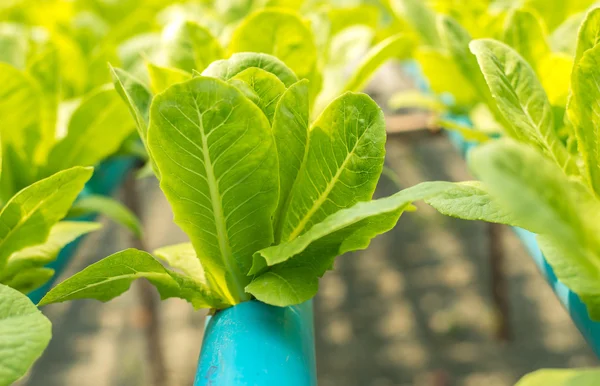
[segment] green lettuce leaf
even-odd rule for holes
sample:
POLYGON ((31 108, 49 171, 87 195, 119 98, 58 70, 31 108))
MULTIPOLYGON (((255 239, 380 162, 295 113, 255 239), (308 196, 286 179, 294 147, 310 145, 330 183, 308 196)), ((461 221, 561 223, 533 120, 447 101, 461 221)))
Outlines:
POLYGON ((200 76, 186 82, 174 85, 155 98, 152 105, 148 144, 161 176, 161 186, 174 211, 175 221, 189 236, 204 268, 210 285, 233 304, 250 299, 243 289, 249 280, 246 275, 251 265, 252 253, 273 243, 272 219, 278 200, 277 156, 271 128, 263 112, 237 89, 220 80, 200 76))
POLYGON ((140 137, 145 144, 146 142, 147 132, 148 128, 150 107, 153 96, 150 90, 139 80, 132 75, 119 68, 115 68, 111 66, 110 68, 115 88, 128 107, 132 116, 134 117, 140 137))
POLYGON ((172 267, 180 270, 188 276, 205 283, 205 276, 204 271, 195 251, 192 243, 182 243, 174 245, 159 248, 153 252, 155 256, 162 260, 172 267))
POLYGON ((291 191, 288 201, 283 208, 284 214, 280 228, 276 229, 275 241, 290 241, 306 231, 329 215, 342 208, 346 208, 360 201, 369 200, 372 196, 383 166, 385 151, 385 124, 382 111, 372 99, 364 94, 346 93, 332 102, 313 124, 310 130, 307 150, 304 162, 291 191))
POLYGON ((21 271, 28 269, 41 267, 55 260, 61 250, 68 244, 85 234, 101 228, 101 224, 93 222, 73 221, 62 221, 55 224, 51 229, 47 239, 41 244, 28 247, 17 251, 10 256, 5 267, 0 273, 0 282, 4 283, 10 278, 21 271))
POLYGON ((0 184, 0 197, 2 201, 7 201, 14 193, 35 181, 35 176, 40 165, 37 155, 41 141, 52 139, 47 138, 42 128, 41 106, 43 105, 42 91, 38 86, 34 79, 6 63, 0 63, 0 110, 0 114, 3 118, 0 127, 0 136, 2 140, 3 163, 0 184))
POLYGON ((389 0, 395 12, 397 12, 403 19, 407 21, 414 30, 417 31, 424 43, 431 47, 440 47, 440 37, 436 25, 436 13, 424 2, 420 0, 389 0))
POLYGON ((245 52, 231 55, 228 59, 219 60, 210 64, 200 75, 212 77, 227 81, 246 69, 254 67, 262 69, 277 76, 287 88, 299 80, 296 76, 279 58, 263 53, 245 52))
POLYGON ((586 51, 576 65, 572 75, 572 96, 568 105, 568 115, 574 129, 578 145, 578 151, 583 161, 584 177, 593 190, 600 196, 600 113, 596 102, 600 96, 600 91, 597 81, 600 76, 600 47, 598 45, 586 51))
POLYGON ((335 257, 348 252, 367 248, 372 238, 393 228, 404 210, 409 208, 412 202, 435 195, 452 188, 455 184, 444 182, 429 182, 406 189, 390 197, 366 202, 360 202, 349 208, 339 210, 312 227, 309 231, 294 239, 259 251, 254 254, 253 273, 259 273, 245 289, 259 300, 273 305, 284 306, 300 303, 309 299, 316 294, 318 287, 318 278, 331 268, 335 257))
POLYGON ((407 59, 413 51, 414 42, 406 34, 397 34, 382 41, 376 45, 366 54, 364 58, 359 64, 346 84, 344 91, 361 91, 366 85, 376 71, 386 62, 391 59, 407 59))
POLYGON ((229 53, 244 52, 256 52, 270 54, 282 60, 300 79, 305 78, 312 79, 310 74, 314 71, 317 58, 317 51, 312 32, 307 22, 301 19, 297 13, 289 10, 265 8, 246 17, 233 33, 229 47, 229 53))
POLYGON ((577 64, 586 51, 596 46, 600 41, 600 8, 592 8, 586 15, 578 30, 577 40, 574 63, 577 64))
POLYGON ((141 238, 143 233, 140 221, 131 210, 118 201, 110 197, 98 195, 88 195, 78 200, 72 207, 69 214, 74 217, 90 214, 100 214, 105 216, 130 230, 136 237, 141 238))
POLYGON ((259 68, 253 67, 245 70, 239 73, 228 81, 241 91, 260 108, 268 119, 270 123, 272 123, 279 100, 286 90, 286 86, 273 74, 259 68))
POLYGON ((541 370, 538 370, 523 377, 515 386, 594 386, 598 384, 598 380, 600 380, 600 370, 596 369, 545 369, 541 370))
POLYGON ((540 246, 559 280, 580 296, 587 307, 592 319, 600 321, 600 289, 597 284, 600 279, 600 263, 598 259, 600 248, 600 239, 597 233, 597 225, 600 218, 600 204, 587 188, 577 181, 568 179, 558 166, 530 147, 510 141, 495 141, 476 148, 471 154, 469 161, 471 167, 484 183, 491 196, 497 200, 499 206, 509 212, 517 224, 539 235, 540 246))
POLYGON ((478 181, 465 182, 457 183, 452 187, 438 194, 425 199, 426 203, 433 207, 441 213, 448 216, 469 220, 481 220, 489 222, 518 226, 516 221, 507 209, 499 205, 495 199, 491 196, 484 185, 478 181))
POLYGON ((0 325, 0 385, 7 386, 20 379, 41 355, 50 341, 52 334, 52 327, 50 322, 31 302, 26 296, 11 288, 4 285, 0 285, 0 325))
POLYGON ((26 294, 40 287, 47 282, 53 277, 55 272, 53 269, 42 267, 38 267, 34 268, 28 269, 19 272, 10 279, 3 283, 21 292, 26 294))
POLYGON ((530 65, 514 50, 503 43, 489 39, 474 40, 470 45, 472 51, 477 58, 480 67, 499 109, 510 124, 506 126, 507 134, 520 141, 534 146, 542 150, 569 174, 578 174, 577 166, 555 131, 553 111, 546 94, 530 65))
POLYGON ((278 155, 279 169, 279 199, 273 222, 275 229, 279 228, 282 220, 283 210, 288 200, 292 188, 304 161, 308 139, 309 117, 309 92, 307 80, 302 80, 292 85, 281 97, 276 108, 272 128, 278 155))
POLYGON ((535 14, 529 10, 523 9, 518 9, 510 12, 505 22, 503 34, 503 41, 518 52, 533 68, 537 70, 542 60, 551 53, 546 36, 546 31, 544 30, 543 21, 535 14))
POLYGON ((86 97, 72 115, 68 125, 68 133, 50 151, 46 168, 46 175, 74 166, 94 166, 117 151, 123 142, 134 130, 134 126, 129 118, 129 112, 114 90, 105 88, 95 91, 86 97))
POLYGON ((190 73, 194 70, 201 72, 211 63, 225 57, 223 48, 218 41, 211 33, 208 29, 192 21, 184 21, 169 25, 165 30, 163 34, 163 45, 168 66, 177 68, 190 73))
POLYGON ((78 299, 94 299, 106 302, 120 295, 129 289, 132 282, 138 279, 144 278, 151 282, 157 289, 162 299, 177 297, 190 301, 195 307, 223 307, 224 305, 220 298, 205 286, 186 277, 166 269, 148 253, 134 249, 127 249, 107 257, 98 262, 91 265, 58 285, 48 292, 38 305, 44 305, 78 299))
POLYGON ((155 94, 162 92, 175 83, 179 83, 191 79, 191 74, 177 68, 165 67, 148 62, 146 65, 149 75, 152 92, 155 94))
POLYGON ((91 176, 94 169, 87 167, 75 167, 57 173, 47 178, 37 182, 17 193, 0 211, 0 221, 3 225, 0 229, 0 273, 4 268, 10 255, 28 246, 37 245, 46 241, 52 227, 66 215, 73 202, 91 176))

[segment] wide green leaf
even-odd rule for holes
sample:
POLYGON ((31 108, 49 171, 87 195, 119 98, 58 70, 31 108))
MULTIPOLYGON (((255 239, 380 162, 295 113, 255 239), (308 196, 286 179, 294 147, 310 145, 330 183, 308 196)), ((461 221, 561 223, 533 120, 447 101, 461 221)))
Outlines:
POLYGON ((94 92, 83 100, 81 104, 74 112, 69 122, 67 135, 57 143, 50 152, 46 169, 46 175, 73 166, 94 166, 117 151, 123 142, 135 129, 130 119, 128 110, 114 90, 104 88, 94 92))
POLYGON ((278 196, 277 155, 270 125, 262 111, 236 88, 220 80, 200 76, 186 82, 174 85, 156 97, 152 105, 149 135, 149 147, 161 175, 161 186, 173 208, 176 223, 188 234, 207 274, 207 281, 233 304, 249 299, 243 289, 249 280, 246 275, 251 265, 252 253, 273 243, 272 217, 276 208, 278 196))
POLYGON ((73 202, 91 176, 93 169, 84 167, 75 167, 58 173, 37 182, 17 193, 0 211, 0 221, 3 225, 0 229, 0 272, 4 269, 8 258, 11 254, 26 247, 43 243, 47 238, 52 227, 65 216, 73 202))
POLYGON ((62 221, 55 224, 51 229, 47 239, 41 244, 28 247, 17 251, 10 256, 5 267, 0 273, 0 282, 4 282, 19 272, 26 269, 41 267, 55 260, 60 251, 68 244, 85 234, 101 228, 101 224, 93 222, 75 221, 62 221))
POLYGON ((586 51, 596 46, 600 41, 600 8, 592 8, 586 15, 578 31, 575 58, 574 62, 576 65, 586 51))
POLYGON ((138 279, 144 278, 151 282, 157 289, 162 299, 177 297, 186 299, 197 304, 202 300, 208 307, 223 307, 223 301, 206 287, 193 283, 184 277, 166 269, 148 253, 134 249, 127 249, 107 257, 91 265, 58 285, 48 292, 38 305, 43 305, 77 299, 94 299, 106 302, 120 295, 129 289, 132 282, 138 279), (190 286, 193 286, 194 290, 190 292, 190 286))
POLYGON ((600 370, 591 368, 589 369, 546 369, 536 371, 523 377, 515 386, 596 386, 600 378, 600 370))
POLYGON ((246 69, 254 67, 262 69, 275 75, 288 87, 298 81, 297 76, 279 59, 269 54, 250 52, 232 54, 228 59, 219 60, 211 63, 200 75, 221 79, 227 81, 246 69))
POLYGON ((175 83, 179 83, 191 79, 191 74, 177 68, 165 67, 148 62, 146 65, 149 75, 152 92, 155 94, 162 92, 175 83))
POLYGON ((533 68, 537 70, 541 61, 550 53, 550 48, 548 44, 542 20, 537 15, 530 11, 525 9, 518 9, 511 12, 506 19, 503 34, 503 38, 504 42, 517 51, 533 68))
MULTIPOLYGON (((443 46, 455 63, 462 75, 470 84, 472 89, 478 94, 481 101, 485 102, 495 118, 500 122, 504 122, 504 118, 500 112, 491 94, 485 79, 479 68, 476 57, 470 51, 469 45, 472 40, 471 35, 457 22, 449 16, 440 15, 437 19, 437 25, 443 46)), ((451 77, 452 73, 447 75, 451 77)), ((459 98, 456 102, 460 102, 459 98)))
POLYGON ((148 128, 150 107, 153 96, 150 90, 139 80, 125 71, 119 68, 115 68, 111 66, 110 68, 112 75, 115 88, 121 97, 126 103, 136 123, 140 137, 145 144, 146 142, 147 132, 148 128))
POLYGON ((560 53, 568 55, 572 57, 576 55, 576 47, 573 42, 577 42, 578 32, 586 16, 586 12, 581 12, 570 16, 559 26, 554 30, 551 33, 549 37, 549 41, 552 51, 556 53, 560 53))
POLYGON ((205 279, 204 271, 192 244, 188 242, 159 248, 153 252, 155 256, 164 261, 170 266, 180 270, 187 275, 197 280, 204 281, 205 279))
POLYGON ((366 54, 364 58, 359 64, 346 84, 345 91, 361 91, 366 85, 376 71, 387 61, 391 59, 404 59, 408 58, 412 51, 414 43, 406 34, 399 34, 390 37, 382 41, 376 45, 366 54))
POLYGON ((279 100, 286 90, 286 86, 273 74, 259 68, 253 67, 245 70, 239 73, 228 81, 241 91, 261 109, 268 119, 270 123, 272 123, 279 100))
POLYGON ((246 290, 263 302, 279 306, 285 306, 302 302, 315 295, 318 287, 318 278, 332 267, 334 258, 344 253, 367 248, 371 240, 378 235, 390 230, 394 227, 403 211, 410 207, 412 202, 436 195, 454 187, 454 184, 445 182, 429 182, 406 189, 390 197, 366 202, 360 202, 350 208, 339 210, 312 227, 309 231, 294 239, 256 252, 252 272, 257 273, 262 272, 247 286, 246 290), (271 267, 264 271, 267 266, 271 267))
POLYGON ((0 385, 7 386, 20 379, 41 355, 50 341, 52 334, 52 327, 50 322, 31 302, 26 296, 7 286, 0 285, 0 333, 0 385))
MULTIPOLYGON (((451 94, 457 106, 469 106, 473 104, 476 99, 477 95, 474 88, 470 84, 469 79, 465 77, 456 60, 442 49, 435 49, 427 47, 420 47, 413 52, 415 58, 419 63, 421 70, 427 79, 430 89, 437 94, 451 94)), ((443 110, 447 111, 447 106, 443 105, 443 110)))
POLYGON ((391 0, 390 2, 395 12, 397 12, 403 19, 407 21, 414 30, 417 31, 424 43, 432 47, 438 47, 440 44, 440 37, 436 25, 436 15, 426 3, 420 0, 391 0))
POLYGON ((509 211, 499 205, 490 195, 485 186, 481 182, 475 181, 456 183, 454 186, 444 191, 437 195, 425 199, 426 203, 433 207, 441 213, 448 216, 469 220, 481 220, 489 222, 505 224, 516 226, 517 224, 509 211))
POLYGON ((271 9, 267 8, 256 12, 247 17, 234 31, 229 47, 230 53, 243 52, 256 52, 270 54, 280 59, 300 78, 311 78, 311 74, 314 70, 317 59, 317 53, 313 35, 309 25, 295 12, 283 9, 271 9))
POLYGON ((279 200, 273 223, 276 229, 279 225, 283 215, 282 211, 287 202, 294 183, 304 161, 308 139, 309 117, 309 92, 307 80, 302 80, 292 85, 281 97, 276 107, 272 128, 277 149, 279 166, 279 200))
POLYGON ((580 296, 593 319, 600 320, 600 289, 597 284, 600 279, 600 263, 598 259, 600 248, 600 239, 597 233, 597 225, 600 218, 600 204, 589 191, 580 182, 568 179, 558 166, 530 147, 513 142, 496 141, 482 146, 472 151, 469 161, 471 167, 484 183, 491 196, 497 200, 499 206, 505 209, 520 226, 540 235, 540 245, 559 280, 580 296))
POLYGON ((507 133, 512 137, 541 149, 561 167, 566 172, 570 174, 577 174, 578 170, 574 161, 570 156, 554 129, 554 118, 553 111, 546 94, 530 65, 515 51, 503 43, 489 39, 474 40, 470 45, 472 51, 476 56, 480 67, 499 109, 504 115, 505 120, 510 124, 506 126, 507 133))
POLYGON ((41 115, 43 102, 42 93, 35 81, 22 72, 7 64, 0 62, 0 116, 2 116, 2 123, 0 127, 0 136, 2 140, 3 163, 0 184, 0 199, 6 201, 15 193, 35 180, 35 175, 40 164, 37 155, 40 144, 44 141, 49 141, 42 129, 42 119, 41 115))
POLYGON ((332 102, 312 125, 310 131, 307 150, 304 162, 291 191, 288 202, 284 204, 281 225, 276 231, 276 242, 292 240, 341 208, 346 208, 360 201, 369 200, 372 196, 383 166, 385 151, 385 124, 382 111, 372 99, 364 94, 357 94, 348 92, 332 102))
POLYGON ((81 216, 88 214, 100 214, 109 218, 119 224, 129 229, 136 237, 141 238, 142 236, 142 226, 139 219, 136 216, 131 210, 118 201, 110 197, 98 195, 88 195, 78 200, 73 206, 69 214, 74 217, 81 216))
POLYGON ((572 75, 572 95, 568 105, 568 115, 573 126, 578 145, 578 150, 583 161, 585 179, 595 192, 600 197, 600 107, 597 102, 600 97, 600 90, 598 82, 600 75, 600 45, 596 46, 586 51, 576 65, 572 75))
POLYGON ((201 72, 211 63, 225 57, 223 49, 218 41, 211 33, 208 29, 192 21, 185 21, 183 22, 177 22, 166 27, 163 36, 163 44, 168 66, 178 68, 190 73, 194 70, 201 72))
POLYGON ((40 287, 50 280, 54 275, 55 271, 51 268, 37 267, 18 272, 18 273, 4 283, 10 287, 26 294, 40 287))

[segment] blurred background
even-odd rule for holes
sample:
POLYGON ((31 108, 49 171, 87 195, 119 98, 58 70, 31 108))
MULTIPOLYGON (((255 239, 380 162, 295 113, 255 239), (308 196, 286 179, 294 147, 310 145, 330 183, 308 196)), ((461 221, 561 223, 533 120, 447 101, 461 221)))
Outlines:
MULTIPOLYGON (((507 386, 512 385, 524 374, 545 367, 574 367, 598 365, 597 360, 511 230, 482 223, 457 220, 442 216, 429 207, 420 205, 418 212, 405 214, 394 230, 375 239, 368 250, 343 256, 336 261, 336 270, 326 273, 314 303, 318 377, 320 386, 507 386)), ((191 385, 201 345, 205 316, 180 299, 171 299, 158 304, 158 320, 154 320, 145 305, 143 283, 134 283, 135 289, 106 304, 95 301, 78 301, 48 306, 44 310, 54 324, 54 339, 30 375, 21 385, 38 386, 92 385, 97 386, 124 386, 151 385, 152 373, 164 379, 164 386, 191 385), (161 356, 164 360, 164 369, 159 365, 161 356)), ((427 115, 417 111, 386 111, 388 117, 387 172, 382 176, 376 196, 389 195, 404 187, 428 180, 457 181, 471 179, 464 162, 445 135, 431 131, 427 115)), ((147 250, 187 240, 185 236, 173 223, 169 206, 153 177, 138 181, 147 250)), ((105 256, 132 245, 132 240, 126 231, 105 221, 105 229, 86 238, 64 278, 105 256)), ((371 83, 367 90, 384 106, 391 92, 414 87, 397 63, 385 65, 371 83)))

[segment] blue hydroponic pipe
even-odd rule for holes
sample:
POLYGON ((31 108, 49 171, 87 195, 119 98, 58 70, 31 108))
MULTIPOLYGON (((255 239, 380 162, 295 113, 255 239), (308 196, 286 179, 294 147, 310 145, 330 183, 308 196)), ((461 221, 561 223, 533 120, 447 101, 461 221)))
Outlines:
MULTIPOLYGON (((79 196, 84 197, 91 194, 100 195, 111 195, 124 180, 129 172, 134 166, 136 160, 131 157, 119 157, 106 161, 96 168, 92 177, 88 182, 79 196)), ((57 278, 67 266, 72 257, 75 255, 77 248, 83 238, 79 238, 62 249, 55 260, 46 266, 55 270, 55 274, 47 283, 28 294, 33 303, 37 304, 51 288, 57 278)), ((70 220, 81 221, 93 221, 96 215, 89 215, 70 220)))
POLYGON ((195 379, 194 386, 312 386, 317 385, 312 301, 290 307, 275 307, 253 300, 218 312, 207 319, 205 333, 195 379))

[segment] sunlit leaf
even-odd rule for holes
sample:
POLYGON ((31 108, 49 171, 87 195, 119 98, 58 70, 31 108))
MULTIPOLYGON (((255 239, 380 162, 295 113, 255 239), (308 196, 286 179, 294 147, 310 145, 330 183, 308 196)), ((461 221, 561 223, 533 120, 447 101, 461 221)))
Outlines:
POLYGON ((229 47, 230 53, 243 52, 256 52, 270 54, 280 59, 300 78, 309 78, 314 69, 317 58, 317 53, 313 35, 307 23, 300 18, 297 13, 288 10, 268 8, 247 16, 234 32, 229 47))
POLYGON ((214 62, 205 70, 200 75, 217 78, 227 81, 246 69, 253 67, 262 69, 275 75, 288 87, 298 81, 296 75, 279 59, 273 56, 261 53, 246 52, 233 54, 230 58, 214 62))
POLYGON ((271 220, 277 205, 278 190, 276 150, 269 122, 261 110, 234 87, 217 79, 200 77, 175 85, 156 97, 152 105, 149 139, 150 150, 161 174, 161 186, 173 208, 176 223, 188 234, 207 274, 207 281, 233 304, 249 298, 242 290, 249 281, 246 276, 251 264, 251 256, 253 252, 272 243, 273 237, 271 220))
POLYGON ((69 122, 67 135, 58 142, 50 152, 45 175, 74 166, 93 166, 117 151, 123 142, 134 130, 134 125, 131 121, 128 110, 113 89, 100 89, 84 99, 81 104, 74 112, 69 122))
POLYGON ((87 215, 90 214, 100 214, 109 218, 119 224, 129 229, 136 237, 141 238, 142 236, 142 226, 139 220, 133 212, 128 208, 115 199, 109 197, 98 195, 88 195, 78 200, 73 206, 69 214, 74 217, 87 215))
POLYGON ((383 165, 385 138, 385 124, 382 111, 371 98, 364 94, 347 93, 332 102, 312 125, 309 134, 308 147, 304 163, 291 191, 289 201, 283 209, 285 213, 280 228, 276 229, 276 241, 289 241, 310 229, 314 225, 341 208, 349 207, 357 202, 371 199, 383 165))
POLYGON ((284 306, 300 303, 309 299, 316 294, 318 286, 318 278, 332 267, 334 257, 348 252, 367 248, 371 240, 378 235, 387 231, 394 227, 403 211, 414 201, 438 194, 452 187, 452 183, 434 182, 419 185, 402 191, 390 197, 366 202, 360 202, 350 208, 337 211, 312 227, 309 231, 294 239, 259 251, 254 256, 253 272, 261 272, 245 289, 258 299, 269 304, 284 306), (265 271, 266 266, 271 266, 265 271))
POLYGON ((504 114, 505 120, 511 124, 506 126, 507 132, 511 137, 540 148, 562 168, 568 173, 577 175, 578 171, 574 161, 570 156, 555 131, 553 111, 545 91, 536 76, 530 65, 513 49, 500 42, 488 39, 482 39, 471 42, 471 49, 476 56, 483 74, 500 111, 504 114))
POLYGON ((211 63, 225 57, 223 49, 217 39, 204 27, 192 21, 186 21, 182 22, 177 22, 168 26, 163 33, 163 44, 168 66, 178 68, 190 73, 194 70, 201 72, 211 63))
POLYGON ((0 285, 0 325, 0 385, 8 386, 23 376, 44 351, 52 336, 52 327, 50 322, 31 302, 26 296, 11 288, 4 285, 0 285))
POLYGON ((47 293, 39 304, 44 305, 78 299, 94 299, 106 302, 124 293, 135 280, 143 278, 148 280, 155 286, 163 299, 174 297, 184 298, 198 307, 224 307, 221 299, 200 283, 191 281, 185 277, 177 274, 166 269, 148 253, 133 249, 127 249, 107 257, 89 266, 80 272, 59 284, 47 293), (193 286, 193 290, 189 289, 193 286))
POLYGON ((76 167, 58 173, 37 182, 17 193, 0 211, 0 223, 4 224, 0 229, 0 271, 5 267, 8 257, 13 253, 23 248, 34 245, 38 245, 46 240, 53 225, 65 216, 76 197, 92 174, 92 168, 76 167))
POLYGON ((3 282, 17 273, 23 270, 37 267, 41 267, 55 260, 61 250, 68 244, 85 234, 101 228, 101 224, 92 222, 74 221, 62 221, 55 224, 51 229, 47 239, 41 244, 24 248, 10 255, 6 265, 0 274, 0 282, 3 282))
POLYGON ((523 377, 515 386, 593 386, 597 385, 600 378, 600 370, 594 369, 558 369, 554 370, 548 369, 538 370, 523 377))

